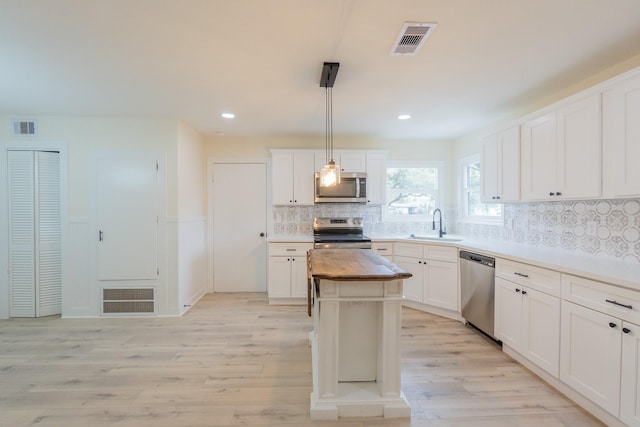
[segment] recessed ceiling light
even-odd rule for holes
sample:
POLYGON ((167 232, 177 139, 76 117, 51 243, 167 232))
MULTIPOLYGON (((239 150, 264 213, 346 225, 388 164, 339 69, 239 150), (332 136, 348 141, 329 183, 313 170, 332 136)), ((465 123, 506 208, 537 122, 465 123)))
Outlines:
POLYGON ((221 114, 221 117, 228 119, 231 119, 235 117, 235 114, 226 112, 221 114))
POLYGON ((398 119, 401 120, 406 120, 411 118, 411 115, 407 114, 400 114, 402 115, 398 115, 398 119))

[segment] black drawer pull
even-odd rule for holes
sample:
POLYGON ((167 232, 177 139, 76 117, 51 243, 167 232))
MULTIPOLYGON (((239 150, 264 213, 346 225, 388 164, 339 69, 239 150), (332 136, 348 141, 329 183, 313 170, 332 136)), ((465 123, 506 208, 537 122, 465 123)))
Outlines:
POLYGON ((615 323, 611 322, 610 321, 609 325, 611 328, 615 328, 617 325, 615 323))
POLYGON ((610 300, 606 299, 605 301, 608 303, 610 303, 619 306, 630 309, 633 309, 633 307, 632 305, 624 304, 618 302, 614 300, 610 300))
POLYGON ((516 293, 520 293, 522 291, 518 288, 515 289, 516 293))
POLYGON ((522 293, 524 295, 528 294, 526 293, 528 292, 523 290, 522 293))
POLYGON ((514 272, 514 274, 519 276, 522 277, 527 278, 530 277, 526 274, 517 272, 514 272))
POLYGON ((628 328, 624 327, 623 330, 623 332, 626 334, 628 334, 632 331, 628 328))

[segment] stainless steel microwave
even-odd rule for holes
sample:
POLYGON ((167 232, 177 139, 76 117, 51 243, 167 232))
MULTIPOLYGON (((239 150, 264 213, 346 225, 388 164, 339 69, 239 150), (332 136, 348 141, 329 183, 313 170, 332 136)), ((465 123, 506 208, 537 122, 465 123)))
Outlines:
POLYGON ((366 173, 348 173, 342 172, 340 182, 334 186, 328 187, 320 187, 320 174, 315 172, 314 199, 315 203, 367 203, 366 188, 366 173))

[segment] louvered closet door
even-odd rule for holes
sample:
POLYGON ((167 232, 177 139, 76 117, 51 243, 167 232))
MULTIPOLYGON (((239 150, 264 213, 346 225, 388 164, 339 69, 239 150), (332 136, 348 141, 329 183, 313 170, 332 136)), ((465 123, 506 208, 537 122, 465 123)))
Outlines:
POLYGON ((10 300, 10 317, 37 317, 61 313, 61 235, 60 212, 59 154, 54 152, 8 151, 9 186, 10 300))

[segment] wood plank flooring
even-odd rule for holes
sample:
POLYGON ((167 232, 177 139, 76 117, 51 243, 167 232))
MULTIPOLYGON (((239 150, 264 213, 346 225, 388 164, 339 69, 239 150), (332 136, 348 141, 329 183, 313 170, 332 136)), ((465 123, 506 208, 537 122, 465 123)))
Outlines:
POLYGON ((309 395, 311 391, 311 363, 308 335, 313 323, 306 313, 306 306, 268 306, 266 294, 216 294, 206 296, 182 318, 92 319, 15 319, 0 321, 0 427, 37 426, 41 427, 60 426, 188 427, 209 426, 394 426, 460 427, 541 426, 601 426, 598 422, 500 351, 498 347, 460 323, 407 308, 403 309, 402 366, 402 388, 412 407, 412 419, 386 420, 382 418, 344 418, 337 421, 311 421, 309 417, 309 395))

